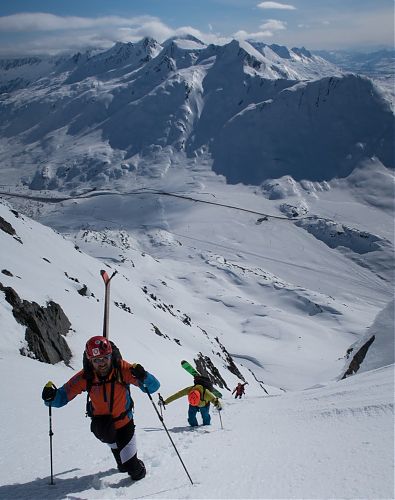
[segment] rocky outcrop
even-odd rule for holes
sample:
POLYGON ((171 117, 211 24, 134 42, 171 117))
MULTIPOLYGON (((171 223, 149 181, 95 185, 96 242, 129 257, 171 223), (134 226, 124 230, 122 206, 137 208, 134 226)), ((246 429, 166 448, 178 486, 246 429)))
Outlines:
MULTIPOLYGON (((352 359, 347 370, 344 374, 342 378, 343 380, 347 377, 356 373, 359 369, 367 353, 369 348, 375 339, 375 335, 373 335, 355 354, 352 359)), ((347 353, 347 357, 349 357, 353 349, 351 348, 347 353)))
POLYGON ((196 367, 197 371, 201 374, 209 377, 213 384, 221 388, 225 388, 228 390, 230 390, 225 381, 222 377, 219 371, 212 362, 208 356, 205 356, 200 352, 195 360, 196 367))
POLYGON ((0 218, 0 230, 1 230, 8 234, 12 236, 16 235, 16 232, 12 225, 7 221, 1 217, 0 218))
POLYGON ((64 337, 69 331, 71 324, 60 305, 52 301, 50 301, 45 308, 36 303, 21 299, 13 288, 3 286, 0 282, 0 290, 4 292, 6 300, 12 307, 13 314, 17 322, 26 327, 25 339, 27 343, 27 347, 20 348, 20 353, 25 356, 31 357, 42 362, 53 364, 62 361, 68 364, 72 356, 71 351, 64 337))
POLYGON ((237 367, 232 357, 226 349, 219 340, 219 338, 215 336, 215 339, 219 345, 221 349, 222 353, 222 357, 224 357, 227 363, 227 366, 228 370, 240 379, 246 382, 245 378, 237 367))

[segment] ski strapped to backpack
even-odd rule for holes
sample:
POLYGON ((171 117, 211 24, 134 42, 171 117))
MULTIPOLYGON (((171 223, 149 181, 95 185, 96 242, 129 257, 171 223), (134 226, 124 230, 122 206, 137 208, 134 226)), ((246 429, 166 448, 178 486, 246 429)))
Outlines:
MULTIPOLYGON (((93 382, 94 378, 93 368, 87 357, 85 351, 83 357, 83 365, 84 375, 87 381, 87 387, 86 416, 90 417, 94 417, 92 405, 90 399, 90 392, 93 386, 103 386, 103 391, 105 390, 104 383, 111 382, 110 399, 110 413, 112 412, 114 399, 114 393, 115 383, 118 382, 126 387, 129 395, 130 404, 128 408, 118 416, 112 419, 114 421, 121 420, 135 407, 131 396, 129 384, 126 384, 123 380, 121 371, 119 367, 122 356, 117 346, 111 341, 110 342, 112 349, 112 365, 115 371, 114 375, 109 381, 99 382, 93 382)), ((104 401, 108 400, 106 395, 104 392, 104 401)))
POLYGON ((202 385, 204 389, 207 389, 214 395, 218 398, 222 398, 222 393, 212 386, 214 385, 208 376, 200 374, 187 360, 181 361, 181 365, 188 373, 194 377, 194 384, 202 385))
POLYGON ((110 284, 111 280, 117 273, 116 269, 110 277, 105 270, 101 270, 100 273, 102 277, 105 287, 105 298, 104 307, 103 330, 103 337, 109 338, 109 311, 110 291, 110 284))

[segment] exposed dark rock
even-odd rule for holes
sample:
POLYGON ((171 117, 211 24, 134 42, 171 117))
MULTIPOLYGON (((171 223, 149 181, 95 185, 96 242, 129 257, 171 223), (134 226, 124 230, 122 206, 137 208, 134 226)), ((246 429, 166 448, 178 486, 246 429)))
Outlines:
POLYGON ((134 314, 133 313, 130 307, 125 304, 126 303, 114 301, 114 304, 119 308, 130 314, 134 314))
MULTIPOLYGON (((260 387, 264 390, 267 395, 268 393, 268 392, 265 388, 263 384, 264 384, 264 381, 258 379, 255 374, 252 370, 248 368, 248 369, 253 376, 255 380, 259 383, 260 387)), ((283 389, 279 388, 282 390, 285 390, 283 389)))
POLYGON ((152 323, 151 324, 154 330, 155 334, 157 334, 157 335, 165 338, 169 340, 171 339, 167 336, 168 335, 162 333, 158 327, 152 323))
POLYGON ((189 326, 191 326, 191 319, 188 315, 184 313, 184 316, 182 320, 183 323, 189 326))
POLYGON ((214 365, 211 360, 208 356, 204 356, 200 351, 197 359, 194 359, 196 366, 197 371, 201 374, 209 377, 213 384, 222 388, 227 388, 225 389, 230 390, 225 381, 222 377, 218 369, 214 365))
POLYGON ((36 303, 21 299, 13 288, 9 287, 4 287, 0 282, 0 288, 5 294, 6 301, 13 307, 13 314, 18 323, 26 327, 25 339, 28 345, 28 349, 22 348, 20 351, 22 355, 28 356, 43 362, 54 364, 60 361, 64 361, 67 365, 72 357, 72 354, 64 337, 69 330, 71 324, 59 304, 52 301, 48 302, 46 307, 41 306, 36 303))
POLYGON ((78 291, 78 293, 82 296, 88 296, 88 290, 87 285, 84 284, 78 291))
POLYGON ((215 337, 215 339, 219 345, 223 354, 222 358, 224 356, 227 363, 227 366, 228 370, 240 379, 246 382, 244 377, 239 370, 236 365, 232 357, 221 343, 218 338, 219 337, 215 337))
POLYGON ((65 276, 69 279, 78 283, 79 283, 79 282, 78 278, 76 278, 69 276, 67 272, 64 272, 65 276))
POLYGON ((16 232, 12 225, 0 216, 0 229, 6 233, 12 236, 16 236, 16 232))
POLYGON ((5 275, 10 276, 8 277, 13 277, 13 274, 9 271, 7 269, 3 269, 1 272, 5 275))
MULTIPOLYGON (((375 339, 375 336, 373 335, 356 353, 351 361, 349 366, 347 370, 341 379, 344 379, 350 375, 355 374, 359 369, 367 353, 369 348, 375 339)), ((353 349, 351 348, 347 350, 347 356, 348 358, 353 349)))

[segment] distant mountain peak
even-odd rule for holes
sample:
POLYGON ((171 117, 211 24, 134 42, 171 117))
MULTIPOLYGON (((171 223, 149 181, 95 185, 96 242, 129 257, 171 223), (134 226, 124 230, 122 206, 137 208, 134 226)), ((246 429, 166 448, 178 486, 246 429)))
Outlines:
POLYGON ((304 56, 308 58, 312 58, 313 56, 311 52, 304 47, 302 46, 301 48, 293 47, 291 50, 295 53, 301 56, 304 56))

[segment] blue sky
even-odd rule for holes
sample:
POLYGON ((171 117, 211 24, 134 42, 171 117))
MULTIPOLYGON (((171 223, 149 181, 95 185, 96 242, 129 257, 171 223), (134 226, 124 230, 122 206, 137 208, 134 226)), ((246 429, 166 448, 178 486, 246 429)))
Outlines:
POLYGON ((0 55, 13 55, 25 53, 54 53, 65 50, 77 50, 89 47, 109 47, 116 41, 135 41, 145 36, 152 36, 160 42, 171 36, 187 33, 193 34, 206 42, 222 43, 231 38, 251 38, 268 43, 275 43, 291 46, 304 46, 310 49, 341 49, 360 48, 373 50, 379 46, 394 46, 394 0, 287 0, 281 1, 238 0, 14 0, 0 3, 0 55))

